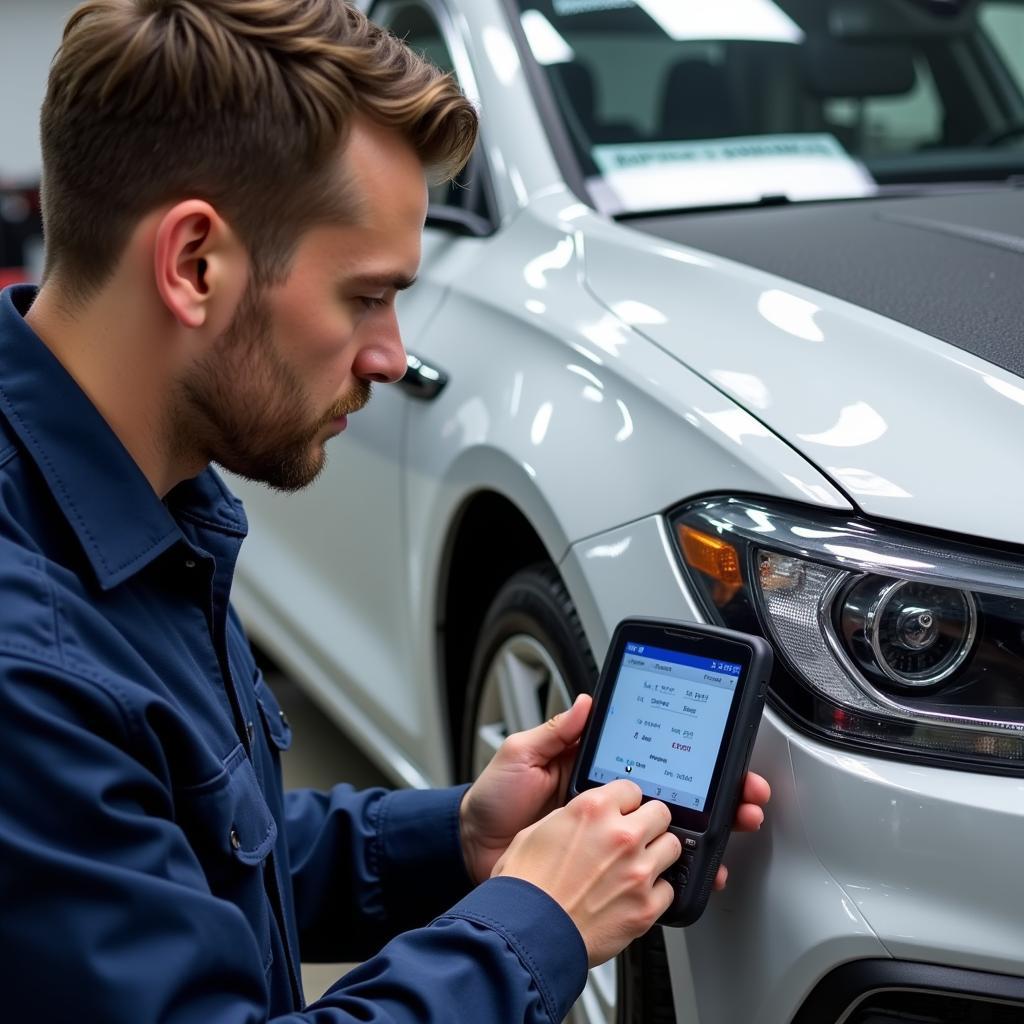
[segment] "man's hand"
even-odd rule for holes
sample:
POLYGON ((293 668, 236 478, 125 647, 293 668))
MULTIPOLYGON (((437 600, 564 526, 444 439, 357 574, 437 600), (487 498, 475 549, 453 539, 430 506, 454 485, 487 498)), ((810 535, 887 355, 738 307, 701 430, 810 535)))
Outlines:
MULTIPOLYGON (((460 811, 462 850, 470 876, 477 883, 486 880, 517 834, 563 804, 579 740, 593 703, 588 695, 580 695, 571 708, 538 727, 510 736, 464 797, 460 811)), ((734 827, 738 831, 756 831, 764 820, 763 806, 770 799, 770 786, 761 776, 748 772, 734 827)), ((714 888, 723 889, 728 873, 724 865, 718 871, 714 888)))
POLYGON ((487 879, 515 836, 564 802, 577 746, 591 708, 591 696, 581 695, 569 709, 535 728, 509 736, 464 797, 460 811, 462 850, 470 876, 476 884, 487 879))
POLYGON ((519 834, 495 867, 494 874, 522 878, 543 890, 564 909, 581 933, 591 968, 613 957, 634 939, 645 933, 669 907, 674 895, 671 884, 658 876, 681 855, 681 841, 667 830, 672 817, 666 805, 658 801, 642 802, 642 791, 634 782, 618 780, 584 793, 519 834))

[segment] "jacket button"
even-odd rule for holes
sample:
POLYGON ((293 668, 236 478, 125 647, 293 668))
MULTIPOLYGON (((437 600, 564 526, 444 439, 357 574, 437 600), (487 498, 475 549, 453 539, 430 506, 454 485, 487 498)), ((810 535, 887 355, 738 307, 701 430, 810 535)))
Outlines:
POLYGON ((290 728, 290 723, 287 714, 282 709, 279 713, 280 719, 285 728, 290 728))
POLYGON ((197 563, 194 559, 189 558, 185 560, 184 564, 186 568, 191 570, 195 568, 197 563))
POLYGON ((232 828, 229 835, 230 844, 235 851, 239 850, 241 846, 241 842, 240 837, 236 829, 232 828))
POLYGON ((246 729, 247 737, 251 745, 254 738, 254 724, 251 720, 246 723, 246 729))

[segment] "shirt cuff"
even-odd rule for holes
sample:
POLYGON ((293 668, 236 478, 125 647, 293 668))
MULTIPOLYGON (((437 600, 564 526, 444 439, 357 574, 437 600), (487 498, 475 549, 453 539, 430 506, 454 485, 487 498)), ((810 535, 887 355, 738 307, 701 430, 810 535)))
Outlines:
POLYGON ((525 880, 509 877, 496 877, 484 882, 441 917, 465 919, 487 927, 501 935, 532 977, 540 992, 552 1022, 561 1022, 583 990, 587 978, 588 958, 585 945, 576 926, 560 905, 543 891, 525 880))
POLYGON ((463 896, 473 886, 462 854, 459 809, 468 784, 455 787, 425 790, 405 789, 389 792, 381 801, 378 812, 379 834, 383 858, 381 877, 388 906, 408 919, 409 913, 425 922, 463 896))

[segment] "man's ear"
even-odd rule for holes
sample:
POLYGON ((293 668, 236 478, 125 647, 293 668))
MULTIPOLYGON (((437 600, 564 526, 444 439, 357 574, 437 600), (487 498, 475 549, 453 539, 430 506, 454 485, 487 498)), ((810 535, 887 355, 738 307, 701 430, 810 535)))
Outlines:
POLYGON ((248 264, 244 248, 227 223, 208 202, 200 200, 188 200, 177 204, 162 215, 157 227, 153 252, 156 286, 164 305, 181 326, 196 329, 212 325, 219 331, 231 318, 245 288, 248 276, 248 264))

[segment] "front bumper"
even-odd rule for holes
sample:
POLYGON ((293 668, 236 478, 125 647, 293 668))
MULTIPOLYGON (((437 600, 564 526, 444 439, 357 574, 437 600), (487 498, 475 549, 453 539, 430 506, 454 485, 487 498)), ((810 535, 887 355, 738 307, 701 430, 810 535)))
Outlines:
MULTIPOLYGON (((770 780, 774 794, 761 832, 732 837, 726 855, 731 880, 695 927, 665 931, 678 1019, 708 1024, 776 1024, 791 1021, 815 986, 839 965, 858 960, 896 959, 1016 976, 1024 975, 1024 889, 1019 884, 1019 853, 1024 837, 1024 779, 958 772, 863 755, 813 740, 767 709, 751 766, 770 780)), ((599 660, 613 628, 626 614, 693 619, 700 617, 677 566, 663 520, 656 515, 575 545, 561 567, 599 660)))

